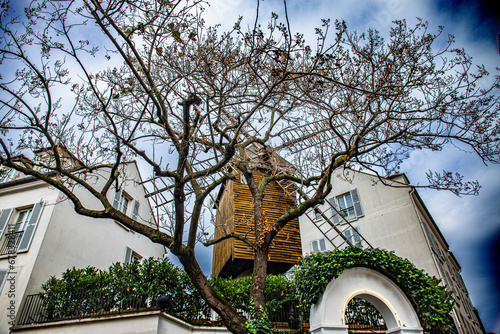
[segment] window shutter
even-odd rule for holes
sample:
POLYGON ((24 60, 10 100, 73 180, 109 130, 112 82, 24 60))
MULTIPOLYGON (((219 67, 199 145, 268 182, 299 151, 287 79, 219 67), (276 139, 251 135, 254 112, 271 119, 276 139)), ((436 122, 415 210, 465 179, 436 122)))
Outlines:
POLYGON ((318 244, 317 240, 315 240, 311 242, 312 250, 312 252, 317 252, 318 250, 318 244))
POLYGON ((120 206, 122 194, 122 191, 119 189, 117 189, 115 193, 113 203, 112 205, 115 209, 119 210, 121 209, 120 206))
POLYGON ((325 239, 323 238, 319 240, 319 250, 322 251, 326 251, 326 246, 325 239))
POLYGON ((0 240, 3 235, 10 219, 11 215, 13 211, 13 208, 8 208, 10 209, 5 209, 1 211, 0 216, 0 240))
POLYGON ((353 243, 352 242, 351 237, 352 236, 352 232, 351 228, 347 228, 349 229, 346 229, 343 233, 346 239, 350 241, 349 242, 353 243))
POLYGON ((18 253, 24 252, 28 251, 41 214, 43 207, 43 203, 36 203, 33 208, 31 215, 19 244, 18 253))
POLYGON ((136 200, 134 200, 133 203, 133 208, 131 217, 133 220, 137 220, 138 216, 139 209, 140 205, 140 202, 136 200))
POLYGON ((332 221, 335 225, 339 224, 340 218, 338 212, 337 213, 338 209, 337 199, 334 197, 331 198, 327 200, 330 203, 331 207, 332 221))
POLYGON ((4 284, 6 280, 8 274, 8 270, 2 269, 0 269, 0 292, 2 291, 4 284))
POLYGON ((125 264, 133 262, 132 261, 132 254, 133 252, 131 248, 127 247, 126 246, 125 252, 124 261, 123 261, 125 264))
POLYGON ((350 192, 353 202, 356 217, 360 217, 364 216, 364 213, 361 206, 357 189, 355 189, 350 192))
POLYGON ((356 245, 361 245, 361 237, 359 233, 359 228, 354 228, 355 232, 353 235, 354 240, 353 244, 356 245))

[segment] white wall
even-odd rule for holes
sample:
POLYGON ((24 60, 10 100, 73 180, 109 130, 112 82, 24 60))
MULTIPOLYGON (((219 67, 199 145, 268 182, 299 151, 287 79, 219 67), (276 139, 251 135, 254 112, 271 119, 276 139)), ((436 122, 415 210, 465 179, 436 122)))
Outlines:
MULTIPOLYGON (((0 269, 8 269, 11 263, 14 267, 9 276, 12 280, 15 289, 11 289, 11 283, 7 281, 0 294, 0 333, 8 333, 10 311, 6 309, 13 302, 15 306, 15 313, 18 313, 22 298, 26 291, 28 285, 31 281, 31 272, 42 244, 45 233, 55 206, 57 202, 58 191, 48 187, 41 182, 32 182, 28 184, 18 185, 4 189, 0 189, 0 209, 16 208, 23 209, 32 206, 37 202, 44 201, 45 205, 42 212, 28 252, 17 254, 9 265, 9 255, 0 256, 0 269)), ((15 209, 11 217, 11 222, 18 216, 15 209)), ((3 237, 0 241, 3 243, 3 237)))
POLYGON ((193 326, 160 311, 153 311, 144 313, 124 315, 109 317, 74 320, 30 326, 25 326, 14 329, 12 333, 41 334, 81 334, 94 333, 98 334, 102 333, 125 334, 165 334, 169 333, 176 334, 223 334, 230 333, 225 327, 209 327, 193 326))
MULTIPOLYGON (((355 173, 350 170, 347 181, 344 173, 336 172, 332 178, 333 191, 326 197, 329 198, 341 195, 357 188, 362 207, 364 212, 364 216, 352 221, 353 227, 358 227, 361 234, 372 246, 395 251, 398 256, 407 258, 417 266, 432 275, 438 274, 409 193, 410 189, 405 187, 401 188, 390 187, 382 184, 376 177, 363 173, 355 173)), ((311 241, 324 237, 306 216, 299 219, 302 242, 303 254, 311 253, 311 241)), ((320 209, 329 213, 329 207, 326 203, 320 209)), ((327 247, 332 250, 334 247, 327 242, 327 247)))

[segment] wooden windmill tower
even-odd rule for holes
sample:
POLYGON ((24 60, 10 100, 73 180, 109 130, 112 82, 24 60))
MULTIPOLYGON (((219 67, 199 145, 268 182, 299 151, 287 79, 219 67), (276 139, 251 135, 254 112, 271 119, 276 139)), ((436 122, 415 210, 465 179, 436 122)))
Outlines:
MULTIPOLYGON (((255 233, 253 217, 253 199, 243 176, 239 174, 236 179, 227 181, 220 190, 216 205, 217 211, 215 233, 215 239, 229 233, 237 233, 244 236, 253 241, 255 237, 255 233)), ((253 267, 254 252, 250 246, 242 241, 232 238, 214 245, 212 273, 224 277, 235 277, 250 274, 253 267)), ((275 238, 269 254, 268 271, 275 274, 285 272, 296 263, 302 254, 298 219, 294 219, 285 226, 275 238)), ((266 188, 264 194, 264 210, 269 226, 273 225, 277 218, 296 206, 295 195, 291 196, 287 193, 280 183, 272 182, 266 188)), ((286 171, 291 168, 290 164, 279 158, 275 153, 267 152, 256 145, 247 150, 246 154, 254 163, 255 168, 254 175, 258 183, 263 177, 273 173, 286 171)))

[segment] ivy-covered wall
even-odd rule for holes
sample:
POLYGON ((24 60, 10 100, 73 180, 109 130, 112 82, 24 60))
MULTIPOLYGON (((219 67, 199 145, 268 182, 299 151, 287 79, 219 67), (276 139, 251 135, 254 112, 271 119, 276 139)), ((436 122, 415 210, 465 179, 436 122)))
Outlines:
POLYGON ((391 251, 376 248, 364 250, 358 247, 350 247, 340 250, 314 253, 302 259, 295 268, 293 283, 299 299, 302 304, 309 307, 317 302, 330 281, 338 277, 344 270, 355 267, 366 267, 377 271, 389 278, 405 293, 414 308, 425 331, 432 333, 444 333, 453 326, 450 314, 453 304, 451 293, 439 284, 440 280, 427 274, 413 265, 409 260, 398 257, 391 251))

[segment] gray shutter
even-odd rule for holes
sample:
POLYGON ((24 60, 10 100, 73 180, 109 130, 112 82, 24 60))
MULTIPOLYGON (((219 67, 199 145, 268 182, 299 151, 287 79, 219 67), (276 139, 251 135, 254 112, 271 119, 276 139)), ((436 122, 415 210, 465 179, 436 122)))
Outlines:
POLYGON ((113 203, 112 205, 115 209, 119 210, 121 209, 120 206, 122 194, 122 191, 119 189, 117 189, 115 193, 113 203))
POLYGON ((0 292, 2 291, 4 284, 6 280, 8 274, 8 270, 2 269, 0 269, 0 292))
POLYGON ((327 200, 330 203, 331 207, 331 211, 332 221, 335 225, 339 224, 340 220, 340 216, 337 211, 338 211, 338 206, 337 199, 334 197, 331 198, 327 200))
POLYGON ((355 231, 353 235, 354 241, 354 245, 361 245, 361 237, 359 233, 359 228, 354 228, 355 231))
POLYGON ((125 250, 124 261, 123 261, 125 264, 133 262, 132 261, 132 256, 133 250, 128 247, 127 246, 125 250))
POLYGON ((8 208, 10 209, 5 209, 1 211, 0 216, 0 240, 5 230, 6 229, 12 213, 13 212, 13 208, 8 208))
POLYGON ((347 240, 348 239, 352 244, 351 235, 352 237, 352 232, 351 228, 347 228, 349 229, 346 229, 343 233, 347 240))
POLYGON ((41 214, 43 207, 43 203, 36 203, 33 208, 31 215, 24 232, 18 247, 18 253, 24 252, 28 251, 41 214))
POLYGON ((357 189, 355 189, 350 192, 353 202, 356 217, 360 217, 364 216, 364 213, 361 206, 357 189))
POLYGON ((322 251, 326 251, 326 243, 324 238, 323 238, 319 240, 319 250, 322 251))
POLYGON ((319 241, 315 240, 311 242, 312 250, 312 252, 317 252, 318 250, 318 242, 319 241))
POLYGON ((133 202, 133 207, 131 217, 133 220, 137 220, 138 216, 139 209, 140 205, 139 201, 135 200, 133 202))

